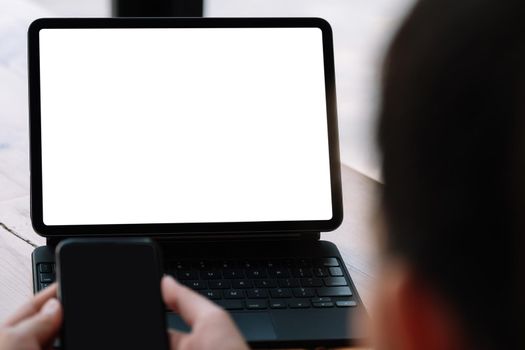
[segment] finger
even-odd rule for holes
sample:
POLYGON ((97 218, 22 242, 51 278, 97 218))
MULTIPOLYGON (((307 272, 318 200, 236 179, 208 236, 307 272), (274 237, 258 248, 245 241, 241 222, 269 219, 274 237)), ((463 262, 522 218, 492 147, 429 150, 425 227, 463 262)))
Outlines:
POLYGON ((179 346, 181 341, 187 334, 184 333, 176 330, 170 329, 168 332, 169 335, 170 347, 171 350, 177 349, 179 346))
POLYGON ((56 283, 53 283, 42 291, 36 294, 29 302, 25 304, 17 311, 10 317, 4 322, 5 326, 12 326, 18 323, 24 319, 36 314, 39 311, 46 301, 54 297, 56 297, 57 287, 56 283))
POLYGON ((62 309, 59 301, 55 298, 51 298, 44 304, 39 312, 32 316, 25 319, 13 327, 16 332, 20 332, 25 338, 34 338, 42 346, 50 343, 56 336, 60 328, 62 317, 62 309))
POLYGON ((161 283, 162 294, 165 302, 172 310, 179 312, 182 318, 191 326, 196 322, 196 320, 218 310, 222 310, 219 307, 199 294, 186 287, 179 284, 170 276, 163 276, 161 283))

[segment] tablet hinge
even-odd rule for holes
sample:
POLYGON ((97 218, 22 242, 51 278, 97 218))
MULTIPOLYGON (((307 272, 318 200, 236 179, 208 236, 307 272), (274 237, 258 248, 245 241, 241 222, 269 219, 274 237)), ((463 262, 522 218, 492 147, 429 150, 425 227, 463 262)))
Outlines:
MULTIPOLYGON (((221 233, 213 234, 178 234, 166 237, 165 235, 159 236, 146 234, 142 236, 149 236, 161 243, 164 242, 183 241, 216 240, 229 240, 229 239, 237 241, 264 240, 307 240, 311 241, 316 240, 320 240, 320 232, 300 232, 300 233, 258 234, 245 234, 233 233, 225 234, 221 233)), ((55 247, 61 240, 72 237, 48 237, 45 245, 55 247)), ((97 238, 102 237, 97 235, 92 237, 97 238)), ((82 237, 80 236, 71 236, 74 237, 82 237)))
POLYGON ((50 237, 46 238, 46 244, 47 246, 56 247, 61 240, 67 238, 65 237, 55 237, 51 238, 50 237))
POLYGON ((279 241, 280 240, 306 240, 310 241, 315 240, 320 240, 320 232, 303 232, 299 233, 262 234, 264 233, 258 234, 249 233, 251 234, 227 233, 205 234, 179 234, 167 237, 165 236, 153 236, 154 239, 161 243, 163 242, 184 241, 197 241, 202 240, 206 241, 221 240, 244 241, 271 240, 279 241))

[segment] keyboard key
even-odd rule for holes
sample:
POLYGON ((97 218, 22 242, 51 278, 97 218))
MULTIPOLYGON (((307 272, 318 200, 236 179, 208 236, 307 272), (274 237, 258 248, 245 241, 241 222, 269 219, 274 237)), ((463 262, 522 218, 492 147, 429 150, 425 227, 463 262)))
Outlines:
POLYGON ((50 273, 40 273, 40 282, 43 283, 50 283, 54 282, 55 278, 54 274, 50 273))
POLYGON ((261 266, 261 263, 256 261, 250 260, 245 260, 240 263, 240 266, 246 269, 253 269, 257 268, 261 266))
POLYGON ((240 269, 234 269, 230 270, 227 270, 223 271, 223 277, 226 279, 237 279, 244 278, 245 276, 244 271, 240 269))
POLYGON ((300 286, 299 279, 295 278, 287 278, 285 279, 279 279, 278 281, 279 287, 287 287, 289 288, 294 287, 298 287, 300 286))
POLYGON ((263 279, 259 280, 254 280, 253 282, 256 288, 276 288, 277 286, 277 282, 274 280, 263 279))
POLYGON ((292 297, 292 294, 290 289, 288 288, 276 288, 270 290, 270 294, 272 298, 288 298, 292 297))
POLYGON ((319 278, 305 278, 301 279, 301 285, 304 287, 319 287, 323 285, 323 281, 319 278))
POLYGON ((311 267, 312 265, 312 263, 310 259, 302 258, 303 259, 299 259, 297 264, 299 268, 300 267, 311 267))
POLYGON ((331 276, 343 276, 343 272, 341 268, 339 267, 330 267, 329 270, 331 276))
POLYGON ((246 273, 247 278, 253 279, 262 278, 266 278, 267 276, 266 271, 262 269, 250 269, 252 270, 247 270, 246 273))
POLYGON ((294 259, 280 259, 281 267, 288 268, 293 268, 297 266, 296 261, 295 263, 294 259))
POLYGON ((53 271, 53 269, 52 264, 48 263, 41 263, 37 266, 39 267, 39 272, 44 273, 52 273, 53 271))
POLYGON ((257 309, 266 309, 268 306, 268 302, 265 300, 246 300, 245 302, 247 310, 248 309, 252 309, 250 310, 257 309))
POLYGON ((330 302, 333 300, 329 297, 319 297, 315 298, 312 298, 309 300, 313 303, 326 302, 330 302))
POLYGON ((203 295, 209 298, 210 299, 221 299, 222 297, 222 292, 219 290, 207 290, 203 291, 200 291, 202 295, 203 295))
POLYGON ((229 299, 240 299, 244 298, 244 294, 242 290, 236 289, 232 289, 224 292, 224 298, 229 299))
POLYGON ((232 288, 236 289, 253 288, 253 283, 249 280, 233 280, 232 283, 232 288))
POLYGON ((327 267, 334 267, 339 266, 338 260, 336 258, 332 257, 330 258, 326 258, 320 259, 317 261, 316 262, 317 265, 327 267))
POLYGON ((275 269, 270 269, 268 270, 268 274, 270 277, 277 278, 286 278, 290 277, 290 273, 288 269, 282 268, 277 268, 275 269))
POLYGON ((210 289, 229 289, 231 288, 231 284, 230 281, 226 280, 210 280, 208 283, 210 289))
POLYGON ((49 283, 40 283, 40 289, 38 290, 42 290, 46 288, 51 284, 49 283))
POLYGON ((295 268, 297 269, 292 269, 292 273, 293 277, 300 277, 298 278, 310 277, 312 276, 312 272, 311 269, 307 268, 295 268))
POLYGON ((265 289, 250 289, 246 291, 246 294, 248 298, 256 299, 261 298, 267 298, 268 296, 267 290, 265 289))
POLYGON ((293 288, 293 294, 297 297, 302 297, 307 298, 315 296, 314 289, 310 288, 293 288))
POLYGON ((323 279, 325 280, 324 281, 325 285, 330 287, 335 286, 346 286, 347 284, 347 283, 344 277, 328 277, 323 279))
POLYGON ((225 270, 226 269, 233 269, 238 265, 234 262, 229 260, 227 261, 223 261, 219 262, 216 264, 217 268, 225 270))
POLYGON ((265 265, 266 268, 271 269, 283 267, 282 262, 283 261, 272 260, 268 260, 270 261, 266 261, 264 265, 265 265))
POLYGON ((314 275, 317 277, 328 277, 328 270, 326 268, 322 267, 317 267, 313 269, 314 275))
POLYGON ((282 309, 286 308, 286 303, 281 301, 271 301, 270 303, 270 307, 273 309, 282 309))
POLYGON ((349 287, 321 287, 316 290, 319 297, 327 297, 331 296, 335 297, 352 296, 352 292, 349 287))
POLYGON ((183 261, 172 261, 174 262, 169 262, 168 265, 171 269, 180 270, 190 270, 191 268, 191 264, 187 262, 183 261))
POLYGON ((320 308, 329 308, 334 306, 334 303, 332 302, 318 302, 316 303, 312 303, 313 307, 320 308))
POLYGON ((177 278, 180 280, 196 280, 199 278, 198 273, 197 271, 193 270, 181 270, 176 273, 177 278))
POLYGON ((336 301, 336 305, 339 307, 353 307, 357 306, 357 302, 352 300, 345 300, 341 301, 336 301))
POLYGON ((296 300, 289 302, 290 309, 291 308, 309 308, 310 306, 310 302, 307 300, 296 300))
POLYGON ((218 299, 217 304, 227 310, 239 310, 244 308, 243 306, 243 302, 240 300, 219 300, 218 299))
MULTIPOLYGON (((208 288, 205 281, 193 280, 185 280, 181 283, 195 290, 201 290, 206 289, 208 288)), ((211 285, 210 288, 212 288, 211 285)))
POLYGON ((222 278, 222 275, 220 271, 214 270, 209 270, 205 271, 202 271, 201 274, 201 278, 204 279, 218 279, 222 278))
POLYGON ((193 266, 195 269, 204 270, 209 270, 213 268, 213 264, 209 261, 204 260, 200 260, 200 261, 194 263, 193 266))

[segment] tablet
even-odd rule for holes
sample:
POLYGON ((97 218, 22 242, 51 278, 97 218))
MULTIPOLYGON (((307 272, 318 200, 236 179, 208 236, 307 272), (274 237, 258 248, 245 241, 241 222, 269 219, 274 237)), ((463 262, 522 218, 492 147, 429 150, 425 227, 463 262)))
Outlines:
POLYGON ((133 18, 77 19, 38 19, 29 28, 29 60, 31 191, 31 213, 34 229, 43 236, 130 234, 206 234, 223 233, 242 234, 328 231, 336 228, 342 221, 342 207, 332 37, 330 26, 325 20, 314 18, 173 18, 137 19, 133 18))

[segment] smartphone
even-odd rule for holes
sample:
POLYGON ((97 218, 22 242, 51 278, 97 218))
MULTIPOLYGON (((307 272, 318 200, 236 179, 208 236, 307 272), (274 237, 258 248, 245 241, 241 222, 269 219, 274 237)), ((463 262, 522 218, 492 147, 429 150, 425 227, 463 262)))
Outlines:
POLYGON ((135 349, 168 350, 165 308, 161 297, 160 282, 162 274, 159 250, 152 240, 144 238, 102 239, 80 239, 72 238, 60 242, 56 250, 58 296, 62 303, 64 314, 60 343, 64 350, 123 349, 129 350, 135 349))

